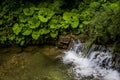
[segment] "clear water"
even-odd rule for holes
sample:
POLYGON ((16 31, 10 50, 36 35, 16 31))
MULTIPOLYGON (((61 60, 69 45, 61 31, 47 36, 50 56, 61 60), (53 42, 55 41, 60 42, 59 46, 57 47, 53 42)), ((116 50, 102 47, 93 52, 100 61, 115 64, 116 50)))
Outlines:
POLYGON ((55 56, 56 54, 57 49, 54 47, 47 46, 43 47, 44 46, 39 47, 35 46, 31 46, 27 48, 25 48, 25 49, 21 51, 21 48, 17 47, 5 48, 0 48, 0 80, 74 80, 70 78, 67 74, 67 67, 63 65, 63 63, 59 60, 53 58, 54 54, 55 56), (51 56, 53 57, 50 57, 51 56))
POLYGON ((68 64, 72 67, 68 69, 71 69, 73 74, 74 74, 74 79, 77 80, 120 80, 120 73, 118 73, 118 71, 112 69, 111 67, 111 63, 112 57, 109 53, 110 53, 109 50, 103 51, 105 50, 98 50, 94 51, 90 50, 89 54, 85 57, 83 56, 84 46, 85 48, 84 44, 80 43, 80 41, 76 41, 78 42, 74 42, 74 44, 70 50, 64 52, 64 56, 63 54, 62 59, 64 64, 68 64))

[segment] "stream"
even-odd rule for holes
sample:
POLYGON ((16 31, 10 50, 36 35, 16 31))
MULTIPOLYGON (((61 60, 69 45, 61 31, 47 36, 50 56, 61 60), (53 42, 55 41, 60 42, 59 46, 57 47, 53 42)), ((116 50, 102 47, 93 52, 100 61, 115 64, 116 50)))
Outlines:
POLYGON ((82 43, 79 41, 75 41, 72 43, 74 43, 70 50, 61 50, 54 46, 29 46, 25 48, 17 47, 16 46, 12 47, 4 48, 0 48, 0 80, 120 80, 120 74, 117 70, 113 69, 112 68, 112 55, 108 54, 112 51, 109 48, 107 49, 101 46, 96 49, 93 48, 95 48, 94 46, 89 50, 87 55, 84 55, 85 47, 84 43, 82 43))
POLYGON ((63 57, 62 55, 63 61, 64 64, 72 66, 68 69, 74 73, 74 79, 77 80, 120 80, 120 73, 116 70, 112 69, 112 55, 110 55, 111 50, 112 49, 99 46, 96 50, 94 46, 89 49, 91 50, 89 50, 87 55, 85 57, 84 54, 85 47, 83 43, 82 44, 79 40, 77 41, 72 42, 74 43, 70 50, 64 52, 64 53, 63 57))
POLYGON ((56 57, 53 56, 56 56, 58 52, 58 49, 52 46, 40 46, 42 47, 36 46, 29 46, 29 47, 22 49, 20 47, 16 47, 2 48, 0 50, 0 80, 73 80, 69 75, 68 77, 67 71, 67 67, 59 60, 54 58, 56 57))

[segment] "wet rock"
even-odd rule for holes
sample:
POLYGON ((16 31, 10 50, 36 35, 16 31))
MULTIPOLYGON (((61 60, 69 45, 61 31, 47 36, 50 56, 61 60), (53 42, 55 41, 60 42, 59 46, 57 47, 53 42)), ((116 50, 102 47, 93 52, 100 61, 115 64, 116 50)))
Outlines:
POLYGON ((60 48, 67 49, 69 45, 71 40, 71 36, 69 35, 65 35, 67 36, 60 36, 58 42, 58 47, 60 48))
POLYGON ((120 54, 114 54, 113 59, 112 65, 113 69, 118 70, 120 73, 120 54))
POLYGON ((80 39, 80 41, 84 43, 85 42, 89 40, 89 36, 84 34, 81 34, 75 37, 78 39, 80 39))

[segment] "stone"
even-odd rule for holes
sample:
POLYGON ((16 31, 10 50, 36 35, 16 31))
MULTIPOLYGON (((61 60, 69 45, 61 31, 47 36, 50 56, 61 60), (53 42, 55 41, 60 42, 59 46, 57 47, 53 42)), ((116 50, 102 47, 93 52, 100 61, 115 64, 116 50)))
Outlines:
POLYGON ((60 36, 58 42, 58 47, 60 48, 67 49, 71 41, 71 37, 68 35, 64 35, 66 36, 60 36))

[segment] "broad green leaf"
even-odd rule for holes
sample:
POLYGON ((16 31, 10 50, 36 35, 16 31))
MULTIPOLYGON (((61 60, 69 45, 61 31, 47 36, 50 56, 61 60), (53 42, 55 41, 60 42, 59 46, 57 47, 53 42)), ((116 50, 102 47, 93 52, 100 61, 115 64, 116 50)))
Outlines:
POLYGON ((55 29, 53 30, 60 29, 62 25, 61 21, 62 22, 63 21, 61 16, 54 16, 51 20, 48 25, 50 26, 50 29, 55 29))
POLYGON ((25 15, 19 15, 19 21, 23 23, 25 23, 27 20, 27 16, 25 15))
POLYGON ((32 32, 32 30, 30 29, 26 30, 21 34, 24 35, 30 35, 32 32))
POLYGON ((89 21, 83 21, 82 23, 86 25, 89 24, 89 21))
POLYGON ((82 29, 83 28, 83 24, 80 24, 79 27, 80 28, 82 29))
POLYGON ((72 28, 77 28, 79 24, 79 19, 77 14, 70 12, 66 12, 63 14, 63 18, 65 21, 66 22, 70 24, 71 24, 72 28))
POLYGON ((20 46, 23 46, 25 42, 25 40, 23 40, 20 42, 20 46))
POLYGON ((38 14, 38 18, 39 18, 41 22, 46 22, 50 19, 51 19, 54 14, 55 14, 51 9, 47 8, 40 8, 38 14))
POLYGON ((40 25, 40 21, 36 16, 34 17, 33 17, 28 20, 29 26, 30 28, 34 29, 39 27, 40 25))
POLYGON ((38 40, 40 36, 39 32, 35 32, 35 30, 32 34, 32 38, 36 40, 38 40))
POLYGON ((19 27, 18 23, 15 23, 13 27, 12 28, 13 32, 17 35, 20 33, 22 28, 20 27, 19 27))
POLYGON ((98 2, 91 2, 90 7, 91 8, 95 9, 100 7, 100 3, 98 2))
POLYGON ((24 14, 28 16, 33 15, 35 8, 36 7, 32 7, 28 8, 24 8, 23 10, 24 14))
POLYGON ((115 13, 119 11, 120 13, 120 5, 117 3, 111 3, 109 7, 113 12, 114 10, 114 14, 115 13))
POLYGON ((56 38, 58 36, 58 32, 56 30, 55 32, 51 32, 50 35, 52 38, 56 38))
POLYGON ((67 29, 69 26, 68 22, 64 21, 60 22, 62 23, 61 27, 62 25, 62 28, 67 29))
POLYGON ((69 21, 70 21, 72 17, 72 13, 68 12, 64 12, 63 15, 63 19, 69 21))
POLYGON ((50 30, 45 28, 43 28, 39 30, 39 33, 40 35, 47 34, 51 31, 50 30))
POLYGON ((11 42, 12 41, 15 39, 15 35, 9 35, 8 38, 11 42))

